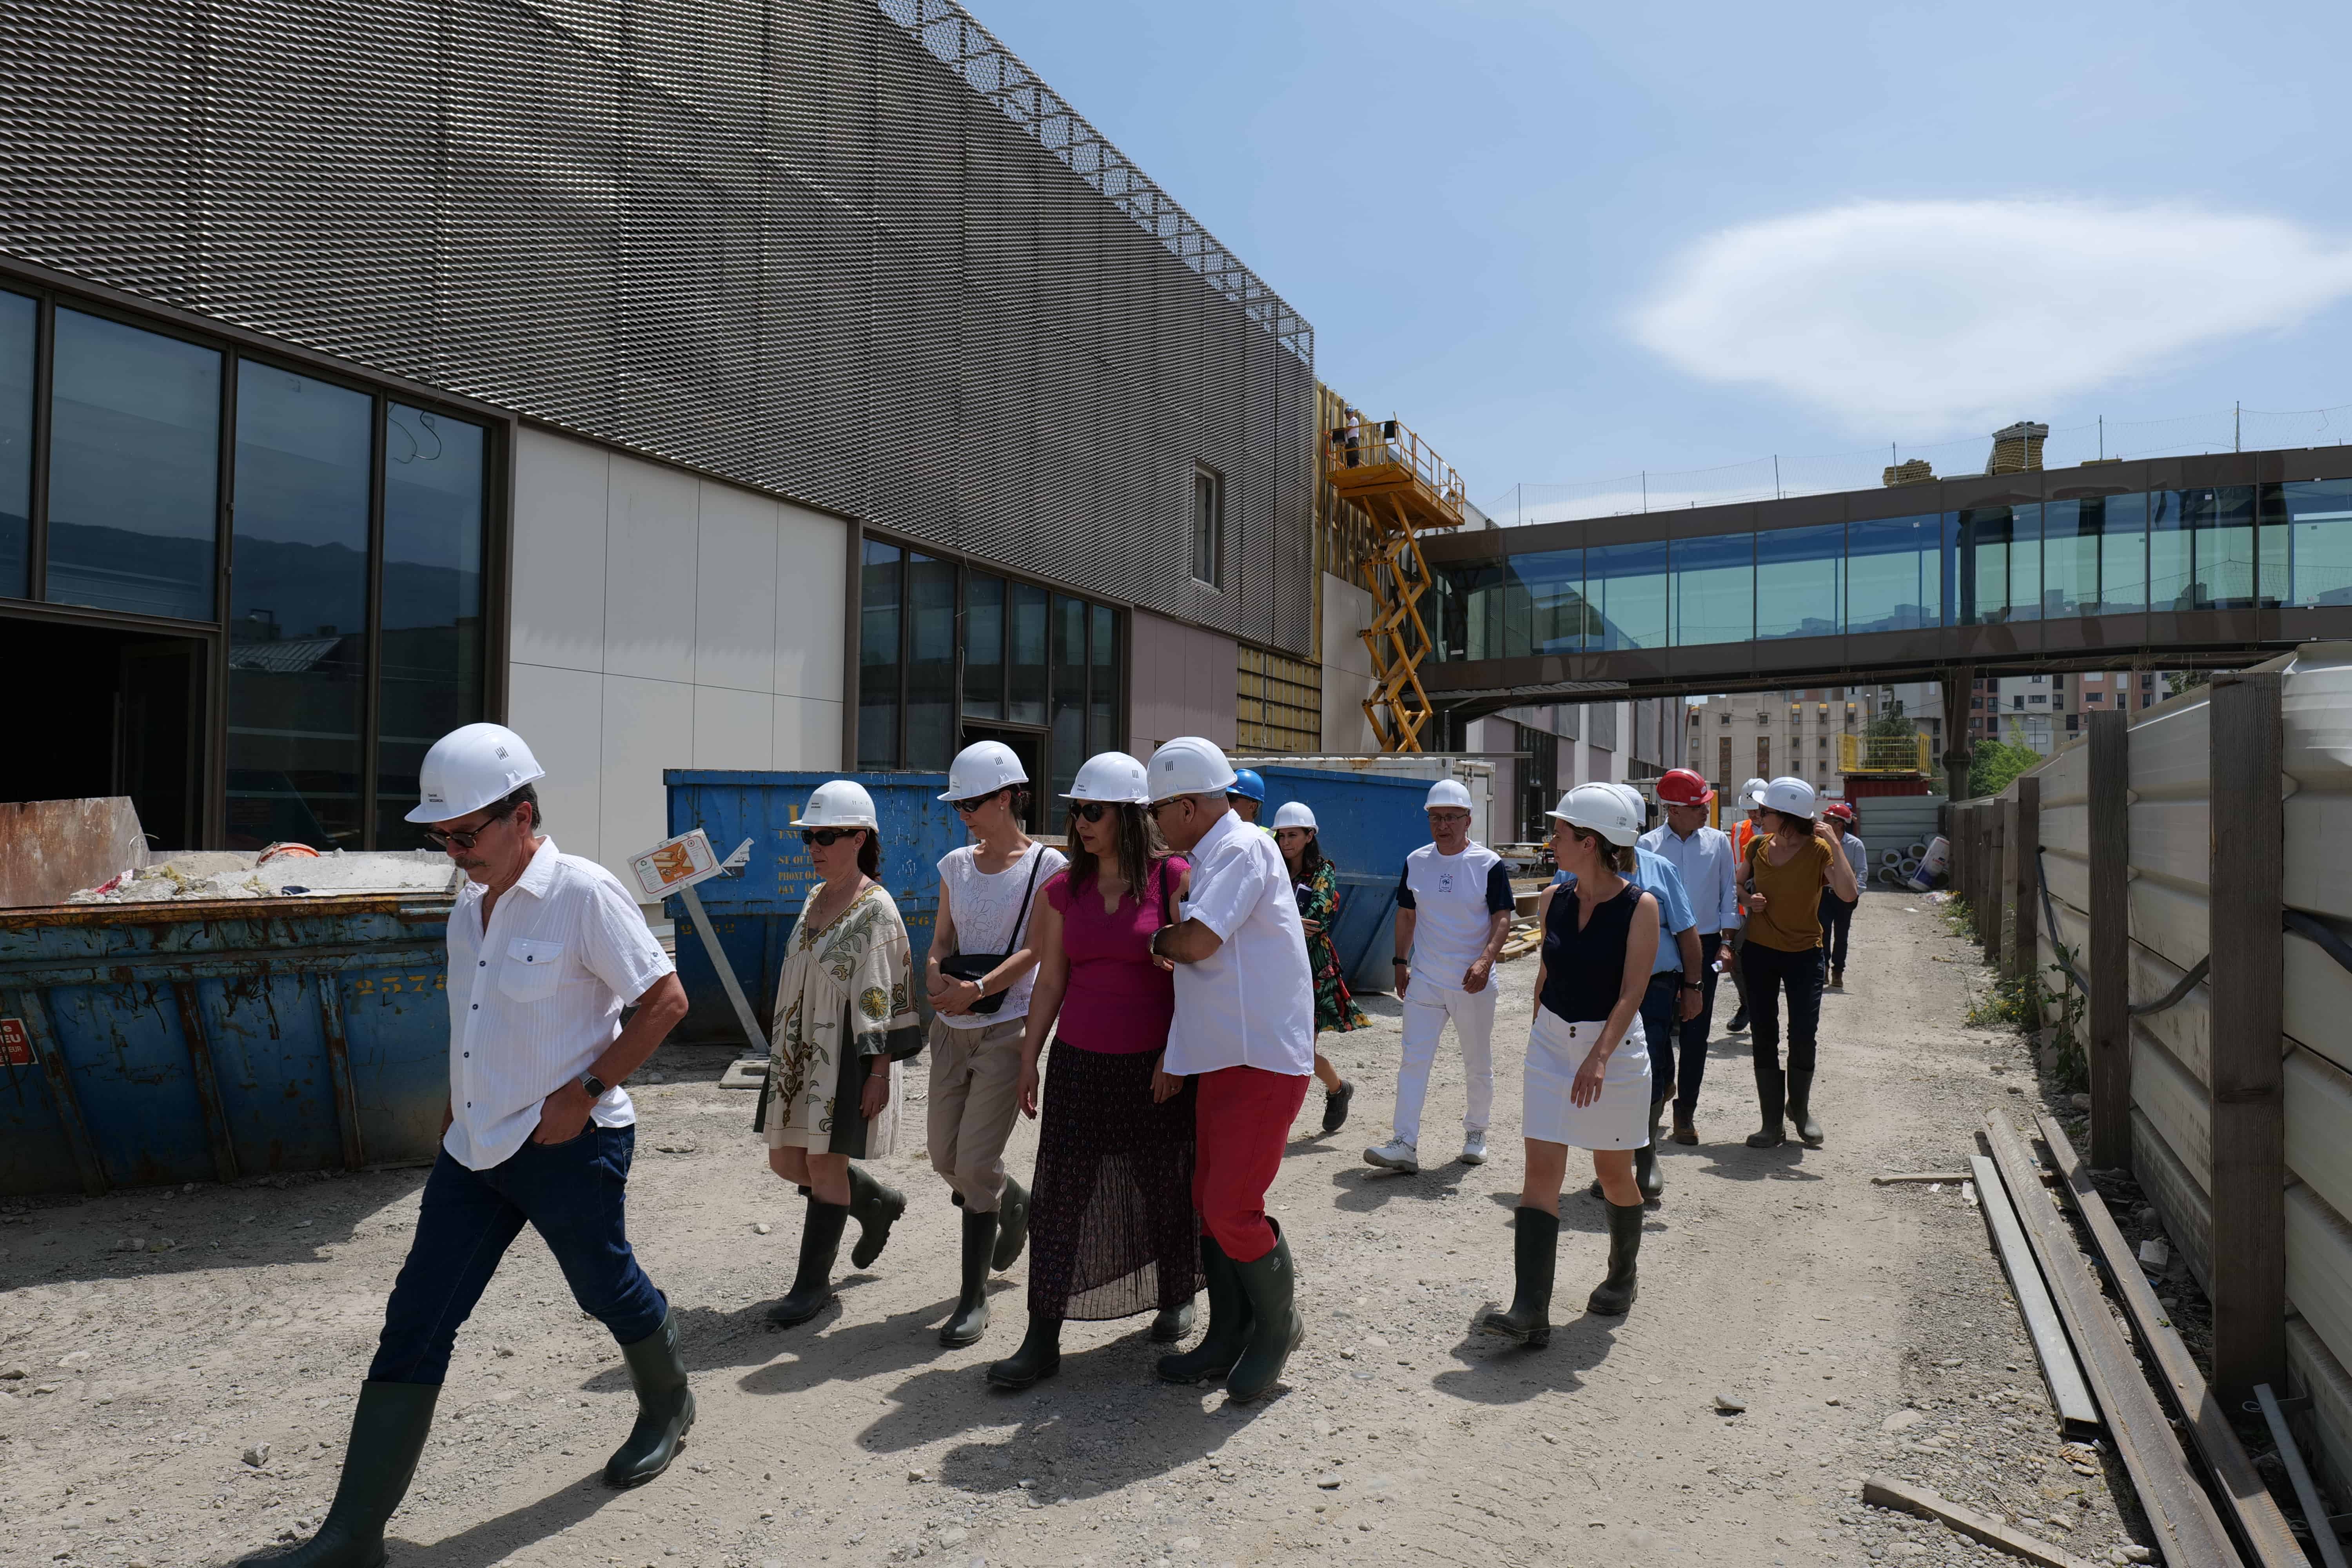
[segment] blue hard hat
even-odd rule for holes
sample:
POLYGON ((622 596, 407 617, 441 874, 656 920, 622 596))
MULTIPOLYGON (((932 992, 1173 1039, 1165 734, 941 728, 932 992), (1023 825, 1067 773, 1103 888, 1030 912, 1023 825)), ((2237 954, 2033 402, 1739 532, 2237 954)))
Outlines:
POLYGON ((1263 804, 1266 796, 1266 786, 1261 775, 1255 770, 1244 768, 1236 770, 1234 781, 1226 790, 1229 795, 1239 795, 1263 804))

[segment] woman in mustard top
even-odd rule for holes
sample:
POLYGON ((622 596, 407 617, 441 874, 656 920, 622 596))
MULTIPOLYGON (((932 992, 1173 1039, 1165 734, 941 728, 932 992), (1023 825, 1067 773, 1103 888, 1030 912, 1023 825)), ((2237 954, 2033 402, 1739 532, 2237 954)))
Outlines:
POLYGON ((1755 1073, 1762 1118, 1760 1130, 1745 1140, 1749 1147, 1770 1148, 1785 1142, 1784 1112, 1808 1147, 1820 1147, 1824 1137, 1810 1106, 1823 975, 1820 907, 1824 888, 1851 901, 1859 895, 1855 877, 1835 838, 1836 826, 1819 819, 1818 800, 1812 786, 1795 777, 1780 777, 1765 785, 1757 834, 1738 866, 1740 891, 1748 914, 1740 957, 1752 1029, 1755 1073), (1780 1058, 1779 994, 1786 987, 1790 1039, 1785 1076, 1780 1058))

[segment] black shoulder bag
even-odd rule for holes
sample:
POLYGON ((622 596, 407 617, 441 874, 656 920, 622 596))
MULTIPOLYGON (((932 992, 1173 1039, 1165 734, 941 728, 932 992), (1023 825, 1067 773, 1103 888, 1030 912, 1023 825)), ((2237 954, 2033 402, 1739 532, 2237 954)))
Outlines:
MULTIPOLYGON (((983 953, 959 952, 940 961, 940 970, 949 976, 978 985, 1009 956, 1009 952, 983 953)), ((1026 915, 1043 861, 1043 846, 1036 846, 1031 850, 1032 867, 1024 894, 1008 939, 1018 942, 1025 925, 1026 915)), ((1007 992, 982 995, 970 1009, 973 1015, 993 1015, 1001 1009, 1007 992)))

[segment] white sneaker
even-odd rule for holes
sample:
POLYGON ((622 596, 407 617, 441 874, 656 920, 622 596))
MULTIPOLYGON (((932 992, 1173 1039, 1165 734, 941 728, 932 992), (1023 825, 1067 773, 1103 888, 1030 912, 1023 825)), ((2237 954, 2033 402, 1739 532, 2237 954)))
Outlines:
POLYGON ((1365 1150, 1363 1158, 1368 1164, 1405 1173, 1416 1173, 1420 1171, 1415 1145, 1393 1137, 1387 1144, 1365 1150))
POLYGON ((1463 1147, 1459 1156, 1461 1163, 1471 1165, 1483 1164, 1487 1159, 1486 1137, 1483 1129, 1465 1132, 1463 1147))

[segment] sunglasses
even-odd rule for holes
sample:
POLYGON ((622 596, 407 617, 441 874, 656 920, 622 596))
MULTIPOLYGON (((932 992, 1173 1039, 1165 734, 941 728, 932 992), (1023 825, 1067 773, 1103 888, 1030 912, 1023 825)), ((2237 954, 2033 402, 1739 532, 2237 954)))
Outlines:
POLYGON ((1189 797, 1177 796, 1149 805, 1146 809, 1156 822, 1165 811, 1180 805, 1192 805, 1189 797))
POLYGON ((1070 808, 1072 816, 1089 824, 1097 823, 1108 814, 1114 812, 1116 808, 1113 805, 1103 803, 1073 803, 1070 808))
POLYGON ((853 834, 864 831, 858 828, 825 828, 803 830, 801 837, 804 847, 811 845, 829 847, 838 841, 853 834))
POLYGON ((985 795, 950 803, 952 810, 961 815, 970 815, 997 797, 1003 791, 998 790, 985 795))
POLYGON ((496 823, 510 815, 515 806, 510 805, 502 808, 475 829, 446 832, 430 828, 425 830, 424 837, 437 849, 446 851, 453 846, 461 849, 470 849, 476 847, 479 836, 496 823))

